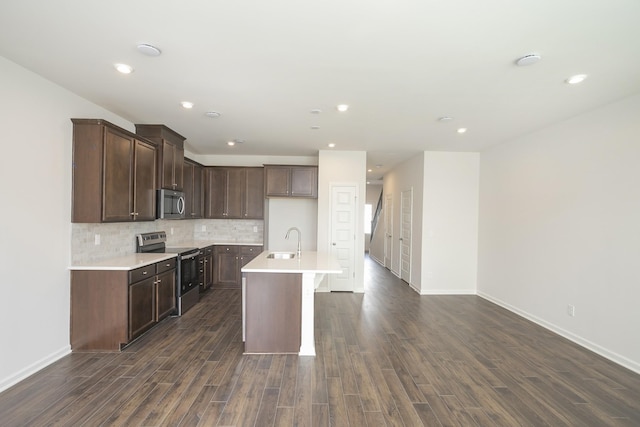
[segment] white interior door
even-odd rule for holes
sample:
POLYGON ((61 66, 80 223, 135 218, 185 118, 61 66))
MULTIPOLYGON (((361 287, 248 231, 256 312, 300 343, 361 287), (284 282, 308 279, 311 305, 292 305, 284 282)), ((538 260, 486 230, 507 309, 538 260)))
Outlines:
POLYGON ((393 199, 391 194, 386 194, 383 208, 384 220, 384 231, 385 235, 384 240, 384 266, 391 270, 391 262, 393 246, 392 238, 393 236, 392 232, 393 222, 393 199))
POLYGON ((411 250, 412 228, 412 199, 413 194, 412 189, 401 192, 401 224, 400 239, 400 278, 408 283, 411 283, 411 250))
POLYGON ((342 274, 332 274, 328 275, 329 291, 349 291, 353 292, 355 287, 355 259, 357 208, 356 207, 356 186, 337 186, 331 186, 331 209, 330 253, 337 259, 341 266, 342 270, 342 274))

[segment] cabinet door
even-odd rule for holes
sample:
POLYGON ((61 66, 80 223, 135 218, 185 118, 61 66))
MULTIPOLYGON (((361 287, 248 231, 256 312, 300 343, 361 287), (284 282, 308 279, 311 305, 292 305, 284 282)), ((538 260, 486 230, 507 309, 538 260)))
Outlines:
POLYGON ((215 248, 214 255, 214 284, 218 287, 239 287, 239 280, 238 273, 239 257, 237 247, 231 246, 219 246, 215 248))
POLYGON ((206 218, 225 219, 225 197, 227 173, 223 168, 210 167, 206 169, 206 199, 205 214, 206 218))
POLYGON ((170 270, 158 275, 155 282, 156 284, 156 321, 161 320, 175 312, 176 306, 176 270, 170 270))
POLYGON ((102 220, 106 222, 113 221, 131 221, 133 211, 132 198, 133 191, 132 187, 133 179, 132 180, 134 142, 133 138, 109 128, 105 128, 104 161, 103 200, 103 207, 102 220))
POLYGON ((225 218, 234 219, 243 219, 243 202, 245 190, 245 175, 246 173, 245 168, 230 168, 226 170, 227 174, 227 178, 225 192, 225 218))
POLYGON ((214 266, 214 260, 213 253, 209 252, 205 257, 204 262, 204 288, 207 289, 211 288, 213 284, 214 266))
POLYGON ((175 146, 174 151, 174 181, 175 187, 174 189, 179 191, 183 190, 183 177, 184 155, 184 149, 178 146, 175 146))
POLYGON ((265 166, 265 193, 267 197, 285 197, 290 195, 290 168, 287 166, 265 166))
POLYGON ((176 150, 176 146, 165 140, 162 140, 162 162, 161 187, 168 189, 176 189, 176 184, 174 178, 175 167, 175 163, 177 155, 176 150))
POLYGON ((195 164, 185 160, 183 168, 183 191, 185 195, 185 219, 195 218, 194 207, 194 174, 195 164))
POLYGON ((246 168, 246 176, 244 192, 244 199, 243 218, 248 219, 263 219, 264 215, 264 168, 246 168))
POLYGON ((155 312, 154 296, 155 288, 155 277, 150 278, 134 283, 129 286, 129 341, 140 335, 154 324, 156 319, 155 312))
POLYGON ((317 197, 317 167, 291 167, 291 196, 298 197, 317 197))
POLYGON ((143 142, 135 140, 134 163, 134 174, 133 197, 134 214, 132 219, 138 221, 145 220, 152 221, 156 219, 156 192, 155 188, 156 166, 156 151, 155 147, 143 142))
POLYGON ((202 218, 203 216, 204 205, 203 180, 203 167, 199 165, 194 165, 193 172, 193 184, 192 207, 192 218, 202 218))

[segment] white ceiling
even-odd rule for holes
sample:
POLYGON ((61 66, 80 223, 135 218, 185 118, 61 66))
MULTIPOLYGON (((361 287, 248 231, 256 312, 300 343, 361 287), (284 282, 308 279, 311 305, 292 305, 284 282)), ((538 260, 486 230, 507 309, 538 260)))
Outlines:
POLYGON ((640 0, 447 0, 323 0, 219 1, 209 0, 1 0, 0 5, 0 54, 134 123, 163 123, 186 137, 189 151, 199 154, 280 155, 314 155, 334 142, 337 150, 366 150, 373 180, 397 162, 423 150, 478 151, 640 91, 640 0), (543 59, 536 65, 518 68, 513 61, 529 53, 539 53, 543 59), (141 42, 160 47, 162 55, 154 58, 141 55, 135 48, 141 42), (563 83, 568 76, 581 73, 590 76, 583 84, 572 86, 563 83), (113 63, 129 63, 136 71, 126 76, 115 72, 113 63), (338 113, 334 107, 341 102, 351 105, 348 113, 338 113), (225 143, 233 138, 246 141, 230 149, 225 143), (207 118, 203 113, 213 110, 223 115, 216 119, 207 118), (181 100, 195 103, 193 110, 182 109, 181 100), (455 118, 446 124, 437 121, 442 115, 455 118), (469 128, 464 136, 455 132, 458 127, 469 128))

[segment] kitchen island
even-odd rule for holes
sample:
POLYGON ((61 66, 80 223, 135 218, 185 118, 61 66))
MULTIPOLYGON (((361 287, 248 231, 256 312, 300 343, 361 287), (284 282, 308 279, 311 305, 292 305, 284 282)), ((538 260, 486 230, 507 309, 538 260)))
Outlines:
POLYGON ((338 274, 343 272, 338 261, 327 253, 304 251, 300 254, 292 253, 293 259, 282 258, 282 252, 264 251, 242 268, 243 280, 243 335, 246 353, 297 353, 301 356, 315 356, 314 329, 314 296, 315 290, 327 274, 338 274), (275 254, 276 258, 270 258, 270 254, 275 254))

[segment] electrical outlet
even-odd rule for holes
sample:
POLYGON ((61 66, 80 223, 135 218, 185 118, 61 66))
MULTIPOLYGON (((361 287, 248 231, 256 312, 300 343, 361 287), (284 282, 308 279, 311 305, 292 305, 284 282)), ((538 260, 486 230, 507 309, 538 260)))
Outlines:
POLYGON ((174 229, 172 226, 170 229, 170 235, 173 235, 174 233, 174 229))
POLYGON ((253 232, 258 232, 258 227, 257 226, 253 226, 253 232))
POLYGON ((572 317, 576 316, 575 315, 575 306, 571 305, 568 305, 567 308, 567 314, 572 317))
POLYGON ((206 225, 202 225, 201 230, 202 232, 206 232, 206 225))
POLYGON ((100 234, 95 234, 94 237, 94 244, 96 245, 100 245, 101 243, 101 238, 100 234))

